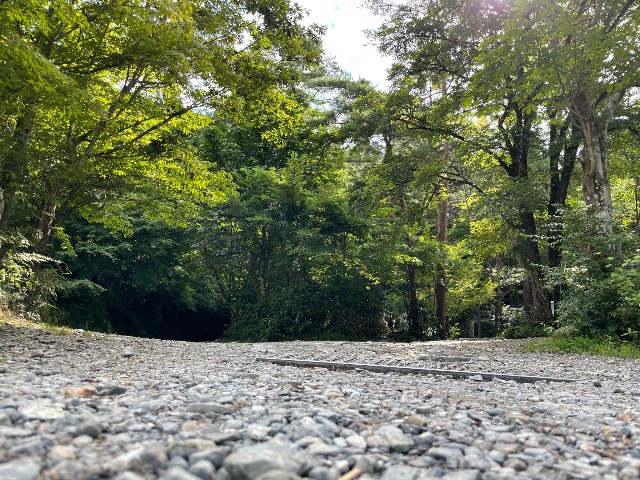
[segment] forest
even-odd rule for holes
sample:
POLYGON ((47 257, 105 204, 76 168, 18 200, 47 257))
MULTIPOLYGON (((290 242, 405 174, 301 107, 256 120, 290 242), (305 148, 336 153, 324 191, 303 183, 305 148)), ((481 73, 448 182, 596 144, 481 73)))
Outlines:
POLYGON ((383 21, 368 35, 382 56, 392 59, 388 89, 379 89, 368 80, 351 78, 322 49, 323 26, 306 23, 306 12, 292 0, 0 0, 0 306, 5 310, 53 325, 166 339, 234 341, 412 339, 473 337, 586 336, 640 342, 640 8, 635 0, 366 0, 366 7, 383 21))

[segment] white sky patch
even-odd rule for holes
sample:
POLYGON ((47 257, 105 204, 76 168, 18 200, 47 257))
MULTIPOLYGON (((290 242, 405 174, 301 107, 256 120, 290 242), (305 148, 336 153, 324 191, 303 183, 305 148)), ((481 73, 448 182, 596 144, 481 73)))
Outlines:
POLYGON ((309 12, 308 22, 326 26, 327 30, 324 39, 324 47, 328 55, 334 57, 341 68, 350 73, 353 79, 363 78, 369 80, 380 89, 386 90, 388 86, 386 79, 386 71, 390 64, 390 60, 382 56, 367 38, 363 30, 377 28, 381 23, 382 19, 373 15, 370 11, 360 6, 362 0, 293 0, 309 12))

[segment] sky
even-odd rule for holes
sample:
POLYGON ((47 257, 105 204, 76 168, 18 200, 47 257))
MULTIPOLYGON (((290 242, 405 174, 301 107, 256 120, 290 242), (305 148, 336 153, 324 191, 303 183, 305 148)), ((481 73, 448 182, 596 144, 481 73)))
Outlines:
POLYGON ((387 89, 386 70, 390 66, 390 61, 379 54, 374 46, 370 44, 363 30, 377 28, 382 20, 360 6, 363 0, 293 0, 309 12, 308 22, 326 26, 327 30, 324 39, 324 47, 328 55, 334 57, 341 68, 351 74, 353 79, 364 78, 370 80, 373 84, 381 89, 387 89))

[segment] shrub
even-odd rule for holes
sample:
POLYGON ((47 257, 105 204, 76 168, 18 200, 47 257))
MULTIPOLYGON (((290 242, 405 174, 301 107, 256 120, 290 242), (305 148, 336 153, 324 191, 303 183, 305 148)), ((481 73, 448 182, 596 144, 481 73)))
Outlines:
POLYGON ((30 319, 40 319, 41 314, 45 312, 54 293, 60 278, 53 267, 57 263, 50 258, 42 255, 30 253, 30 245, 26 238, 20 234, 0 237, 0 243, 3 253, 0 263, 0 305, 10 311, 30 319))
POLYGON ((617 233, 605 235, 596 233, 582 212, 569 211, 564 214, 567 234, 563 243, 563 263, 560 267, 548 270, 547 277, 550 287, 562 291, 562 297, 557 306, 557 321, 565 333, 593 338, 632 336, 629 332, 640 331, 640 251, 636 250, 638 246, 638 240, 633 234, 617 233), (631 252, 624 254, 616 253, 616 251, 631 252))

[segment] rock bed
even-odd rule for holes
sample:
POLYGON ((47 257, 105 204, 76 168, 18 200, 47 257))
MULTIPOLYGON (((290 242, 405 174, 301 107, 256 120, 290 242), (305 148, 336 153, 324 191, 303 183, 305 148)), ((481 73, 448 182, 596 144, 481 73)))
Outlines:
POLYGON ((442 478, 447 480, 510 479, 640 479, 640 362, 632 360, 524 353, 517 341, 475 341, 396 344, 381 342, 300 342, 251 344, 187 343, 78 332, 63 335, 16 325, 0 325, 0 480, 162 479, 167 480, 292 480, 305 477, 320 480, 415 480, 442 478), (575 383, 519 383, 501 380, 483 381, 443 377, 288 367, 254 361, 257 356, 406 364, 421 363, 432 367, 577 378, 584 379, 575 383))

